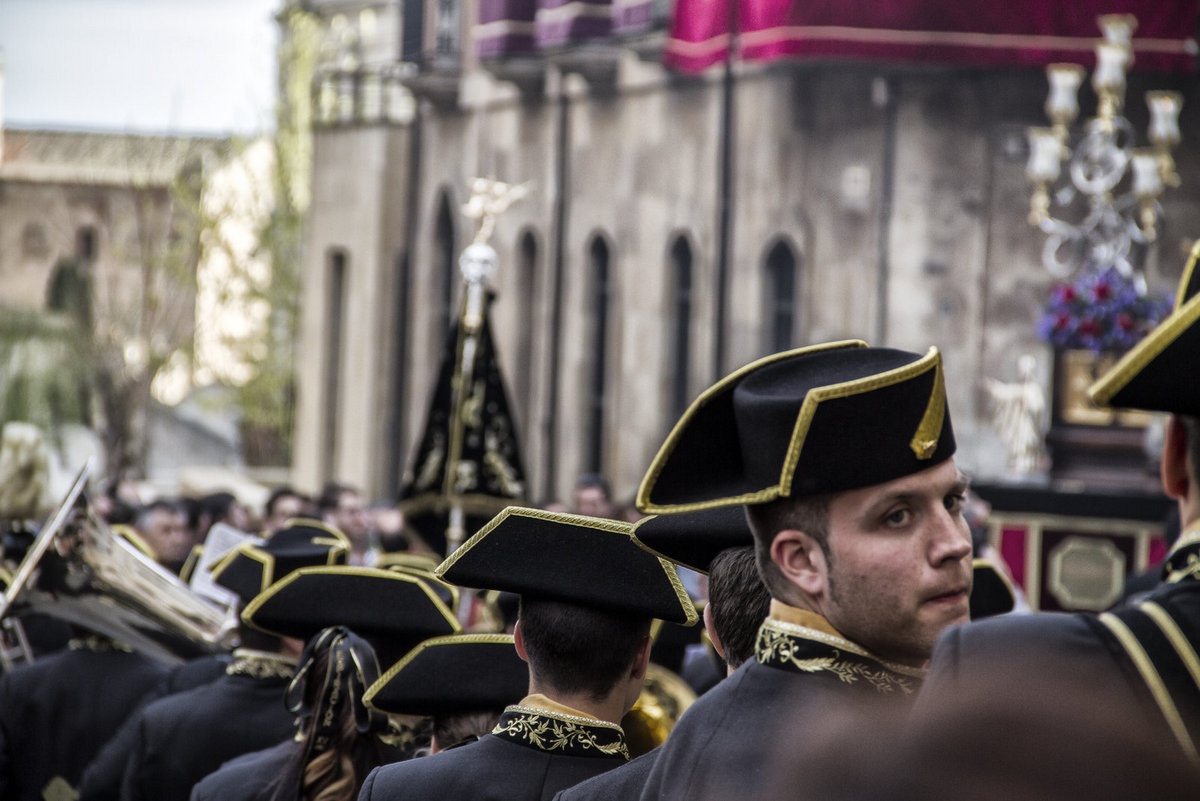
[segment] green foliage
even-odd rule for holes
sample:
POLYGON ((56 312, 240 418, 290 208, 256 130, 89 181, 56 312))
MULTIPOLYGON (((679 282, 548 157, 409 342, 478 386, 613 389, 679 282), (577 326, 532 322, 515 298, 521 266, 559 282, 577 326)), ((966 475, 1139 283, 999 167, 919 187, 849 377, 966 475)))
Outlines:
POLYGON ((247 461, 260 464, 290 463, 294 423, 295 347, 301 283, 300 272, 304 216, 309 202, 312 109, 311 86, 320 45, 321 27, 316 17, 289 3, 281 14, 283 33, 278 54, 280 82, 274 139, 274 169, 272 178, 274 209, 260 233, 259 246, 271 265, 271 281, 255 290, 271 309, 264 342, 246 355, 254 367, 254 377, 238 389, 238 398, 243 414, 247 461))
POLYGON ((0 307, 0 422, 23 421, 34 424, 50 437, 52 444, 59 446, 58 435, 65 424, 89 424, 89 370, 83 351, 77 346, 81 335, 74 322, 66 315, 44 315, 25 309, 0 307))

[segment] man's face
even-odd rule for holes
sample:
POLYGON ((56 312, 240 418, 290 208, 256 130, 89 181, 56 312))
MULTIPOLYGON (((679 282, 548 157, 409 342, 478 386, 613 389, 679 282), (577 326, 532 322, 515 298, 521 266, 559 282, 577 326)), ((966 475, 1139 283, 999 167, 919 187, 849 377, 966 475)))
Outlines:
POLYGON ((292 495, 281 495, 275 502, 271 516, 264 523, 264 528, 268 531, 273 533, 284 526, 288 520, 302 516, 305 510, 305 503, 300 497, 292 495))
POLYGON ((344 492, 339 496, 337 507, 330 512, 328 521, 344 533, 356 547, 365 547, 369 528, 369 519, 361 497, 355 492, 344 492))
POLYGON ((185 515, 164 509, 158 509, 152 513, 142 529, 138 533, 147 541, 157 554, 159 562, 168 565, 176 565, 184 561, 190 553, 193 542, 190 534, 187 529, 185 515))
POLYGON ((972 574, 970 533, 962 512, 966 483, 951 458, 925 471, 878 485, 837 494, 831 499, 829 508, 827 588, 822 611, 831 624, 845 636, 886 659, 919 667, 928 659, 941 632, 949 626, 967 622, 972 574))
POLYGON ((574 498, 577 513, 583 515, 606 518, 611 517, 613 513, 613 507, 601 486, 585 486, 576 489, 574 498))

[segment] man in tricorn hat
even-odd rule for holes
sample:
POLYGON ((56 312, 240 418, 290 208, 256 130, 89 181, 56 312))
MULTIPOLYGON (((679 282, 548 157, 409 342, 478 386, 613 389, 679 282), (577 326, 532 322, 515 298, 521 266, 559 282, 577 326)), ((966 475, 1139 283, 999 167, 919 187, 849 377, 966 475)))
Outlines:
MULTIPOLYGON (((745 662, 754 658, 754 646, 758 628, 769 613, 770 597, 757 572, 753 547, 753 538, 740 507, 722 507, 684 514, 646 517, 634 525, 635 538, 645 547, 671 561, 708 576, 708 599, 703 612, 704 625, 719 659, 725 664, 720 676, 730 675, 745 662)), ((616 799, 637 798, 662 750, 660 746, 617 768, 560 792, 553 801, 588 801, 592 799, 616 799)))
POLYGON ((1200 247, 1197 243, 1185 269, 1176 298, 1175 310, 1088 390, 1097 405, 1168 413, 1160 470, 1164 492, 1178 501, 1182 532, 1163 565, 1163 584, 1139 602, 1104 614, 1046 614, 985 621, 948 633, 938 644, 920 708, 953 702, 978 688, 972 680, 982 666, 1008 665, 1005 675, 1018 685, 1032 675, 1062 679, 1066 686, 1088 689, 1098 705, 1130 699, 1140 702, 1151 724, 1171 738, 1193 764, 1200 765, 1200 663, 1196 653, 1200 637, 1200 381, 1196 380, 1200 359, 1200 247))
POLYGON ((307 641, 297 670, 280 705, 298 719, 298 733, 268 748, 229 761, 193 786, 190 801, 237 801, 260 798, 311 799, 325 790, 324 799, 354 799, 370 768, 406 758, 413 751, 414 732, 365 706, 365 693, 379 678, 380 666, 430 637, 447 637, 461 629, 453 613, 422 579, 389 570, 338 565, 297 569, 255 597, 242 613, 244 623, 270 634, 307 641))
MULTIPOLYGON (((131 717, 111 743, 103 749, 84 774, 79 797, 84 801, 105 799, 187 801, 193 785, 228 759, 275 744, 294 734, 293 717, 282 704, 283 694, 294 672, 303 641, 287 640, 243 626, 239 628, 240 643, 223 675, 215 681, 150 702, 131 717)), ((243 605, 290 572, 307 566, 344 564, 349 546, 343 534, 316 521, 298 519, 263 545, 243 544, 222 558, 214 568, 214 581, 237 595, 243 605)))
POLYGON ((936 347, 923 355, 847 341, 807 347, 767 357, 738 370, 703 393, 684 414, 656 456, 638 491, 638 508, 645 513, 674 514, 724 506, 744 506, 753 532, 759 570, 773 600, 758 636, 756 657, 699 699, 675 726, 647 781, 642 798, 752 797, 766 782, 771 748, 782 730, 819 726, 804 710, 877 697, 912 698, 938 635, 947 627, 967 621, 971 574, 971 544, 961 505, 967 484, 952 459, 955 443, 946 402, 942 362, 936 347))
POLYGON ((364 785, 359 801, 443 799, 512 801, 549 799, 559 790, 624 763, 629 754, 619 722, 640 694, 649 657, 652 618, 694 623, 698 616, 672 564, 637 546, 624 522, 508 507, 438 566, 437 575, 460 586, 501 590, 520 594, 520 612, 513 635, 516 650, 529 665, 529 693, 520 703, 508 707, 491 733, 468 745, 373 771, 364 785))

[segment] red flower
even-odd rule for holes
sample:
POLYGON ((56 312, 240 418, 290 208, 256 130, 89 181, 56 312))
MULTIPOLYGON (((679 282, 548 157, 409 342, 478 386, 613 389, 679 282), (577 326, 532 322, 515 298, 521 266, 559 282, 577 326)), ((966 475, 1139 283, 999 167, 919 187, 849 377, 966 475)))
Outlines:
POLYGON ((1086 336, 1097 336, 1100 332, 1100 327, 1096 320, 1088 318, 1081 321, 1079 328, 1080 333, 1086 336))
POLYGON ((1094 299, 1097 301, 1103 301, 1109 298, 1112 294, 1110 284, 1104 280, 1099 280, 1095 285, 1093 291, 1094 299))
POLYGON ((1059 312, 1055 317, 1054 323, 1053 325, 1054 331, 1062 331, 1066 329, 1070 321, 1070 315, 1065 312, 1059 312))
POLYGON ((1135 326, 1135 321, 1128 313, 1121 313, 1117 315, 1116 320, 1117 325, 1123 332, 1129 332, 1133 330, 1135 326))
POLYGON ((1056 304, 1068 304, 1075 300, 1076 294, 1074 288, 1068 284, 1058 284, 1054 290, 1054 298, 1056 304))

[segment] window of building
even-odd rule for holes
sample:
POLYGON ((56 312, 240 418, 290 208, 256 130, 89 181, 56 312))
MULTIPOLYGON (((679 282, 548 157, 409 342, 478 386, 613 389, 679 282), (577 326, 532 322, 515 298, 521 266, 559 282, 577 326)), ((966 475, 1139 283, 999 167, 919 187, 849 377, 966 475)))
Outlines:
POLYGON ((98 246, 98 240, 96 228, 92 226, 83 226, 78 229, 76 233, 76 249, 75 256, 82 261, 89 263, 95 260, 97 256, 98 246))
POLYGON ((336 248, 328 251, 326 259, 327 281, 327 319, 324 360, 324 379, 325 385, 321 463, 327 480, 334 477, 340 400, 341 367, 346 311, 346 285, 348 274, 348 255, 344 250, 336 248))
POLYGON ((670 329, 668 333, 671 382, 671 418, 678 418, 685 410, 690 398, 688 387, 689 376, 693 294, 692 277, 693 260, 691 248, 686 238, 680 235, 670 249, 670 274, 672 278, 670 329))
POLYGON ((437 296, 439 305, 435 318, 437 327, 437 341, 440 345, 446 336, 454 316, 453 309, 454 287, 459 274, 455 249, 456 235, 454 219, 448 197, 444 192, 440 199, 436 222, 435 240, 436 278, 439 283, 437 296))
POLYGON ((533 355, 538 303, 539 278, 537 241, 532 232, 526 230, 518 240, 517 265, 519 286, 517 302, 518 308, 518 345, 515 357, 515 404, 521 411, 525 425, 529 426, 533 418, 533 380, 534 366, 533 355))
POLYGON ((587 341, 590 348, 590 368, 587 387, 587 408, 585 416, 587 443, 585 455, 585 470, 592 472, 603 472, 603 463, 605 434, 604 417, 607 388, 608 348, 608 336, 611 295, 610 254, 608 245, 601 236, 595 236, 588 249, 589 268, 588 273, 587 313, 589 324, 587 341))
POLYGON ((793 347, 793 339, 796 328, 796 258, 791 248, 785 242, 778 242, 769 250, 765 263, 765 303, 764 314, 766 351, 770 353, 782 351, 793 347))
POLYGON ((406 249, 396 257, 396 279, 394 301, 395 318, 394 347, 391 365, 391 399, 388 412, 388 440, 393 446, 384 449, 384 487, 391 492, 400 487, 404 467, 403 460, 407 452, 404 440, 404 413, 408 396, 407 388, 410 323, 412 316, 411 287, 412 281, 411 258, 406 249))

